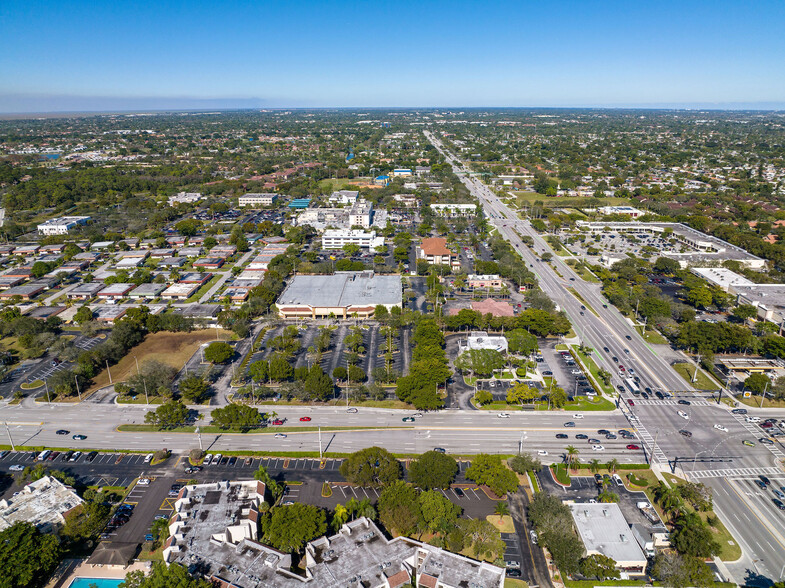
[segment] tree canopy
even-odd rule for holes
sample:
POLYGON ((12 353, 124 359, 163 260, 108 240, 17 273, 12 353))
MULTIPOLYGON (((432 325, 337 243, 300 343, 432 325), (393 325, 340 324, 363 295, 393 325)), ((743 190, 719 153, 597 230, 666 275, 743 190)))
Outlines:
POLYGON ((356 452, 349 456, 340 466, 340 474, 350 482, 363 486, 369 486, 378 487, 390 485, 401 477, 401 466, 395 457, 385 449, 378 447, 369 447, 356 452))
POLYGON ((455 459, 448 455, 435 451, 429 451, 424 453, 418 458, 411 462, 408 471, 409 479, 414 485, 424 490, 430 490, 434 488, 448 488, 450 484, 454 479, 458 470, 458 465, 455 459))
POLYGON ((0 532, 0 570, 2 570, 2 585, 11 588, 24 588, 41 586, 45 585, 54 569, 60 561, 61 549, 57 538, 50 534, 43 534, 32 524, 24 522, 18 522, 0 532))

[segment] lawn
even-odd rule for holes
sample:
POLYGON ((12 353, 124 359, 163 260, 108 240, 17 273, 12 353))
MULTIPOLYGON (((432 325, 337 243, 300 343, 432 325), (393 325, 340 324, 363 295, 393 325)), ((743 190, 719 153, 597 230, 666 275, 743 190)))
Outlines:
MULTIPOLYGON (((321 428, 317 426, 262 426, 253 432, 258 433, 271 434, 278 433, 315 432, 321 428)), ((143 424, 124 424, 117 427, 117 430, 123 432, 158 432, 162 430, 155 425, 143 424)), ((211 425, 199 425, 200 432, 205 433, 240 433, 243 431, 232 429, 222 429, 219 427, 211 425)), ((345 427, 338 426, 334 427, 330 427, 322 426, 321 431, 335 431, 368 430, 378 429, 380 427, 365 427, 361 426, 345 427)), ((165 432, 174 433, 191 433, 195 432, 196 426, 183 426, 165 430, 165 432)), ((401 426, 399 427, 383 427, 386 429, 408 429, 413 427, 401 426)))
MULTIPOLYGON (((196 352, 201 344, 216 340, 216 329, 206 329, 185 333, 160 332, 148 335, 141 344, 131 349, 127 355, 118 363, 110 368, 113 382, 121 382, 126 380, 136 372, 135 356, 140 365, 147 359, 155 359, 178 369, 182 368, 187 360, 196 352)), ((94 378, 94 382, 88 391, 94 391, 110 384, 108 370, 103 370, 94 378)), ((219 330, 218 335, 224 340, 229 340, 233 335, 230 331, 219 330)))
MULTIPOLYGON (((745 398, 741 395, 736 397, 737 400, 745 405, 753 407, 761 407, 761 403, 760 396, 752 396, 745 398)), ((777 400, 766 398, 763 402, 762 408, 785 408, 785 400, 777 400)), ((724 394, 723 398, 725 398, 724 394)))
POLYGON ((570 476, 568 472, 566 464, 561 463, 552 465, 550 469, 553 473, 556 480, 561 484, 567 486, 571 486, 571 481, 570 476))
POLYGON ((353 186, 358 187, 368 186, 370 182, 370 178, 356 178, 352 179, 344 178, 337 178, 335 179, 326 179, 319 181, 320 187, 325 188, 330 192, 344 189, 348 189, 347 186, 353 186))
POLYGON ((660 345, 660 344, 664 345, 669 343, 667 339, 655 330, 650 329, 646 329, 645 333, 643 333, 643 339, 649 343, 660 345))
POLYGON ((699 390, 717 390, 722 386, 716 382, 701 369, 698 369, 697 377, 697 381, 693 382, 692 380, 695 373, 695 366, 687 363, 679 363, 673 365, 673 369, 682 376, 683 379, 699 390))
POLYGON ((599 369, 592 357, 583 353, 575 346, 573 346, 572 350, 574 354, 578 356, 588 370, 593 381, 595 388, 599 386, 600 390, 606 395, 611 396, 613 393, 613 387, 610 385, 606 385, 599 376, 599 369))
POLYGON ((223 276, 220 274, 216 274, 206 283, 197 290, 195 294, 194 294, 186 300, 186 303, 192 303, 199 302, 202 296, 204 296, 214 284, 220 280, 223 276))
POLYGON ((505 515, 501 517, 495 514, 491 514, 486 517, 486 520, 489 522, 502 533, 515 533, 513 521, 510 515, 505 515))

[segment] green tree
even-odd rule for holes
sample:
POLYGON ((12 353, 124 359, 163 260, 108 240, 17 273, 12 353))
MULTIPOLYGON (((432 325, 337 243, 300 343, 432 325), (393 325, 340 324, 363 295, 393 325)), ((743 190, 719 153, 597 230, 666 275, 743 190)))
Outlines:
POLYGON ((455 361, 455 366, 464 371, 469 371, 482 376, 488 376, 492 374, 494 370, 501 369, 505 364, 504 357, 500 352, 490 349, 483 349, 479 350, 469 350, 461 354, 455 361))
POLYGON ((77 324, 82 325, 92 320, 94 316, 93 311, 89 307, 85 305, 80 307, 75 314, 73 319, 77 324))
POLYGON ((283 484, 281 484, 271 477, 267 470, 264 466, 260 465, 254 475, 254 479, 255 479, 264 483, 266 492, 269 492, 273 503, 277 502, 283 494, 285 488, 283 484))
POLYGON ((513 387, 509 389, 506 397, 506 401, 511 404, 519 404, 531 402, 539 398, 541 394, 536 388, 531 387, 524 383, 520 382, 513 387))
POLYGON ((185 236, 194 236, 202 225, 201 221, 194 219, 185 219, 175 224, 175 229, 181 234, 185 236))
POLYGON ((705 308, 711 304, 713 299, 711 290, 703 285, 695 288, 690 289, 687 295, 687 301, 694 306, 698 308, 705 308))
POLYGON ((145 422, 156 426, 162 429, 169 429, 184 425, 188 416, 188 409, 180 400, 172 400, 158 406, 154 411, 150 411, 145 414, 145 422))
POLYGON ((595 578, 601 581, 608 579, 616 579, 620 577, 620 572, 616 568, 616 561, 609 557, 601 554, 594 554, 583 558, 580 562, 580 571, 582 575, 588 578, 595 578))
POLYGON ((694 587, 707 588, 714 585, 714 578, 711 569, 700 559, 671 552, 664 552, 657 555, 652 566, 652 576, 670 588, 681 588, 694 587))
POLYGON ((278 354, 274 354, 269 361, 269 376, 271 380, 279 382, 291 380, 294 370, 290 363, 285 358, 278 354))
POLYGON ((501 497, 508 493, 516 491, 518 486, 518 480, 516 475, 502 463, 501 457, 497 455, 479 454, 472 460, 471 464, 465 473, 466 478, 482 485, 487 485, 496 495, 501 497))
POLYGON ((222 364, 228 361, 234 354, 234 348, 226 342, 217 341, 209 344, 204 351, 204 356, 207 361, 214 363, 222 364))
POLYGON ((348 243, 343 246, 342 249, 345 253, 351 257, 353 257, 359 254, 361 250, 360 246, 356 244, 352 243, 348 243))
POLYGON ((425 527, 431 532, 435 532, 439 531, 444 532, 449 531, 455 524, 461 513, 461 508, 448 499, 440 492, 433 490, 428 490, 420 493, 418 499, 423 522, 425 527))
POLYGON ((209 385, 202 377, 196 376, 189 376, 180 382, 179 386, 179 390, 182 397, 191 402, 199 404, 205 401, 209 396, 209 385))
POLYGON ((257 427, 261 424, 263 419, 261 414, 256 408, 246 405, 233 403, 221 408, 214 409, 211 414, 212 420, 212 424, 222 429, 234 428, 245 432, 257 427))
POLYGON ((745 304, 736 306, 732 312, 733 316, 740 320, 744 321, 743 320, 755 318, 757 315, 757 308, 753 305, 745 304))
POLYGON ((478 390, 474 397, 476 402, 481 406, 483 405, 490 404, 493 400, 493 396, 490 391, 483 389, 478 390))
POLYGON ((675 522, 675 528, 672 532, 670 538, 672 546, 682 554, 700 558, 709 558, 719 553, 720 547, 719 543, 714 539, 712 529, 694 512, 687 512, 680 515, 675 522))
POLYGON ((508 459, 508 466, 515 472, 522 475, 529 471, 539 472, 542 468, 542 464, 540 460, 528 453, 525 452, 521 454, 508 459))
POLYGON ((119 585, 119 588, 167 588, 171 587, 182 588, 212 588, 212 584, 206 580, 192 577, 185 568, 179 564, 175 563, 168 565, 161 562, 153 562, 151 572, 148 574, 141 570, 131 572, 127 574, 124 582, 119 585))
POLYGON ((417 487, 423 490, 430 490, 436 488, 446 489, 451 484, 458 472, 458 465, 455 459, 451 456, 434 451, 429 451, 424 453, 418 458, 411 462, 409 468, 409 480, 417 487))
POLYGON ((10 588, 23 588, 44 586, 60 560, 61 550, 58 540, 54 535, 41 533, 34 525, 26 522, 18 522, 0 532, 0 568, 2 572, 2 586, 10 588))
POLYGON ((332 379, 324 372, 320 365, 315 364, 309 371, 304 383, 304 390, 308 393, 311 398, 322 401, 326 400, 333 394, 334 386, 332 379))
POLYGON ((273 508, 261 521, 261 526, 263 537, 263 542, 283 552, 300 552, 307 542, 323 535, 327 529, 326 514, 324 510, 312 505, 300 503, 273 508))
POLYGON ((252 379, 256 382, 262 382, 268 380, 269 376, 269 363, 264 360, 259 360, 250 364, 248 368, 248 372, 252 379))
POLYGON ((390 485, 401 477, 401 466, 395 457, 385 449, 378 447, 368 447, 352 454, 340 465, 340 473, 348 481, 361 486, 369 486, 378 487, 390 485))
POLYGON ((767 376, 761 373, 754 373, 747 377, 744 383, 745 387, 755 394, 761 395, 770 385, 771 381, 767 376))
POLYGON ((538 350, 538 344, 536 336, 535 336, 523 329, 514 329, 506 334, 509 351, 516 354, 528 356, 534 353, 538 350))
POLYGON ((390 533, 394 530, 403 535, 409 535, 415 532, 422 521, 422 514, 416 489, 401 480, 396 480, 381 492, 377 506, 380 520, 390 533))

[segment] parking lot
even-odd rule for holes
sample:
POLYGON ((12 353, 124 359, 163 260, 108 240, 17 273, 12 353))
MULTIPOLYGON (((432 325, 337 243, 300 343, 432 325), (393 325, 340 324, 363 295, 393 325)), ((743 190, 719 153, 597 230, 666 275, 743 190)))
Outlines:
POLYGON ((584 396, 595 392, 592 386, 581 370, 579 365, 575 362, 573 357, 566 352, 562 353, 555 348, 556 342, 540 340, 540 348, 543 361, 537 363, 538 371, 541 375, 555 377, 557 385, 564 389, 568 396, 584 396))
MULTIPOLYGON (((565 488, 553 481, 552 477, 548 471, 543 470, 538 477, 544 490, 556 495, 565 500, 573 500, 577 502, 588 502, 597 498, 600 489, 593 476, 571 476, 571 484, 569 488, 565 488)), ((607 489, 619 495, 619 505, 625 517, 630 524, 639 523, 651 528, 651 524, 637 507, 637 502, 650 502, 645 492, 628 490, 625 485, 620 486, 612 481, 607 489)), ((620 476, 625 475, 621 471, 620 476)))

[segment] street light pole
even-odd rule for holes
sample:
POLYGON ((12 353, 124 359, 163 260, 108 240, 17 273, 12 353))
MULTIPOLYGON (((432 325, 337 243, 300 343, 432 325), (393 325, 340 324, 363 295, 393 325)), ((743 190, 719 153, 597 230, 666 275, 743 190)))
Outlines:
POLYGON ((7 421, 4 421, 4 425, 5 425, 9 440, 10 443, 13 451, 15 451, 15 446, 11 436, 10 429, 8 426, 7 421))
POLYGON ((196 429, 196 433, 197 433, 200 451, 203 450, 201 434, 199 426, 197 426, 196 429))
POLYGON ((51 406, 50 394, 49 391, 48 387, 48 383, 45 379, 45 384, 47 395, 47 401, 50 406, 51 406))
POLYGON ((81 395, 78 382, 78 379, 75 373, 74 376, 76 387, 80 402, 81 402, 81 395))

